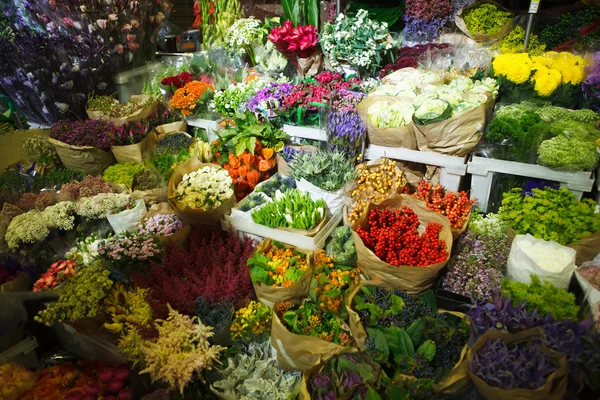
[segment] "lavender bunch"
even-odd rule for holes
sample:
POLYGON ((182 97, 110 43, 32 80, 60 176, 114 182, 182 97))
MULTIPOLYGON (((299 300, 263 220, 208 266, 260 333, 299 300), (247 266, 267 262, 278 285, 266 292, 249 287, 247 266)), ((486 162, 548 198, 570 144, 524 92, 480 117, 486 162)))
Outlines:
POLYGON ((492 298, 494 292, 500 289, 510 249, 510 243, 506 234, 499 237, 487 237, 468 231, 460 239, 457 253, 453 256, 448 265, 448 272, 442 284, 443 288, 457 294, 470 297, 477 300, 488 300, 492 298))
POLYGON ((184 223, 174 214, 157 214, 144 222, 138 226, 138 233, 146 235, 157 235, 168 236, 178 231, 184 227, 184 223))
POLYGON ((344 153, 351 159, 356 159, 362 152, 365 140, 367 130, 365 125, 357 113, 344 111, 332 111, 329 116, 327 129, 328 149, 331 151, 336 151, 344 153))
POLYGON ((283 99, 291 94, 294 90, 294 85, 290 83, 283 83, 273 82, 264 88, 259 90, 248 102, 247 107, 253 112, 260 112, 267 117, 271 117, 275 116, 275 112, 279 107, 283 99))
POLYGON ((405 39, 411 43, 427 43, 433 41, 440 33, 441 29, 446 23, 446 18, 434 18, 428 21, 426 21, 405 15, 404 18, 406 26, 405 31, 405 39))
POLYGON ((470 371, 490 385, 496 387, 507 390, 521 388, 533 390, 543 386, 548 378, 558 367, 550 359, 548 352, 542 351, 540 344, 535 342, 528 342, 523 345, 507 345, 499 339, 487 343, 475 353, 469 367, 470 371))
POLYGON ((287 145, 285 145, 281 153, 280 154, 283 158, 288 163, 292 162, 297 155, 304 154, 310 155, 310 154, 301 149, 295 149, 287 145))

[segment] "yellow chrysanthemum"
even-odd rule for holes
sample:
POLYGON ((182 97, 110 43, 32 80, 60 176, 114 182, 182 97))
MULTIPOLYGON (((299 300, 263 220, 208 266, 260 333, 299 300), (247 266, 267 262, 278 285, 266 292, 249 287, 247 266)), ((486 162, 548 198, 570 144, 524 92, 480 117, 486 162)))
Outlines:
POLYGON ((576 85, 582 83, 585 78, 585 70, 583 66, 578 65, 576 66, 572 66, 562 71, 562 84, 571 83, 576 85))
POLYGON ((534 64, 540 64, 547 67, 550 62, 550 58, 543 56, 534 56, 532 57, 532 61, 534 64))
POLYGON ((517 84, 526 83, 531 75, 531 68, 533 64, 527 53, 514 54, 510 54, 500 54, 493 60, 493 66, 495 75, 502 75, 511 81, 517 84))
POLYGON ((532 71, 536 71, 542 69, 547 69, 547 66, 544 64, 539 63, 535 62, 532 65, 531 69, 532 71))
POLYGON ((560 73, 555 70, 544 68, 539 70, 533 75, 532 79, 534 82, 534 88, 537 94, 543 97, 547 97, 554 93, 555 91, 561 83, 562 78, 560 73))

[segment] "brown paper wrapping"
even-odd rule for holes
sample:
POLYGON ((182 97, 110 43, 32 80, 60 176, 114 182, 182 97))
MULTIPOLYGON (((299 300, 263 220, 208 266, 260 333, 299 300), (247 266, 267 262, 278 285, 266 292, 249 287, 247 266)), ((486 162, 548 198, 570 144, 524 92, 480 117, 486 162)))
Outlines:
MULTIPOLYGON (((295 283, 288 287, 282 287, 268 286, 261 283, 252 282, 256 293, 257 299, 267 306, 272 308, 278 301, 294 300, 299 301, 308 296, 311 281, 314 267, 312 263, 313 251, 311 250, 296 249, 297 251, 306 255, 308 267, 302 276, 295 283)), ((273 245, 272 239, 266 238, 257 246, 256 250, 265 253, 269 251, 273 245)), ((284 245, 287 248, 294 248, 294 246, 284 245)))
MULTIPOLYGON (((277 172, 281 175, 291 176, 292 174, 291 170, 288 163, 277 153, 277 172)), ((289 145, 287 146, 295 150, 302 150, 307 153, 312 153, 318 150, 317 146, 305 145, 307 146, 299 145, 289 145)))
POLYGON ((155 204, 168 201, 167 187, 162 187, 148 190, 135 190, 130 193, 132 200, 144 200, 148 204, 155 204))
POLYGON ((412 121, 409 125, 395 128, 378 128, 372 125, 368 117, 368 108, 375 103, 382 101, 392 104, 401 101, 400 98, 392 96, 370 96, 361 101, 357 107, 357 111, 360 117, 367 127, 369 142, 374 145, 400 148, 417 149, 417 144, 412 126, 412 121))
POLYGON ((495 2, 490 0, 482 0, 476 2, 469 6, 459 10, 455 17, 455 24, 465 35, 479 42, 488 42, 497 41, 501 39, 509 33, 512 27, 514 18, 514 13, 495 2), (496 34, 485 34, 477 32, 469 32, 462 16, 467 11, 483 4, 487 4, 489 3, 494 5, 504 11, 511 12, 512 16, 502 28, 496 34))
POLYGON ((55 147, 61 161, 66 168, 82 171, 89 175, 96 176, 102 175, 103 171, 109 166, 113 164, 115 160, 111 152, 107 152, 95 147, 89 146, 78 146, 70 145, 52 138, 49 138, 50 143, 55 147))
POLYGON ((527 389, 517 389, 507 390, 489 385, 469 370, 469 366, 475 353, 484 346, 486 342, 499 339, 508 344, 519 343, 528 341, 533 338, 542 336, 543 332, 537 328, 532 328, 514 335, 503 331, 495 330, 488 331, 479 338, 471 348, 467 354, 465 361, 463 365, 470 379, 472 380, 478 391, 486 400, 532 400, 536 399, 553 400, 560 400, 564 398, 567 389, 568 379, 568 374, 566 357, 550 349, 545 349, 550 355, 551 360, 560 367, 548 377, 545 385, 535 390, 527 389))
POLYGON ((275 312, 273 316, 270 341, 272 346, 276 349, 278 363, 285 369, 290 369, 304 371, 321 363, 326 361, 334 355, 350 352, 355 352, 356 348, 343 346, 311 336, 299 335, 292 333, 286 329, 280 321, 275 312))
POLYGON ((171 133, 183 131, 183 132, 187 132, 187 124, 185 120, 180 120, 182 121, 177 121, 172 123, 160 125, 155 128, 155 131, 160 142, 165 136, 171 133))
POLYGON ((152 151, 158 143, 158 139, 153 129, 141 142, 135 144, 118 146, 111 146, 112 152, 117 162, 122 164, 127 163, 131 163, 144 164, 144 157, 145 153, 152 151))
MULTIPOLYGON (((358 258, 358 267, 372 279, 380 280, 389 284, 393 287, 401 290, 412 296, 419 295, 432 288, 441 270, 449 260, 449 256, 442 262, 425 267, 405 266, 395 266, 387 263, 378 258, 371 250, 366 247, 357 233, 353 230, 353 236, 358 258)), ((387 199, 378 205, 370 204, 367 213, 353 228, 360 226, 364 228, 368 226, 368 214, 371 209, 398 209, 406 205, 415 212, 419 218, 420 224, 419 231, 423 230, 428 223, 433 222, 443 225, 439 237, 445 241, 448 255, 450 255, 452 247, 452 234, 449 219, 428 209, 424 201, 403 194, 387 199)))
POLYGON ((309 76, 316 75, 321 69, 323 62, 323 55, 320 51, 316 51, 312 56, 304 58, 297 57, 296 62, 297 60, 296 69, 298 77, 303 78, 309 76))
POLYGON ((472 110, 467 111, 446 120, 426 125, 420 125, 413 124, 413 128, 419 150, 424 151, 430 151, 449 155, 460 156, 465 156, 471 152, 478 144, 484 132, 486 121, 486 111, 489 106, 487 102, 472 110))
MULTIPOLYGON (((580 265, 585 262, 593 260, 596 255, 600 253, 600 230, 591 235, 581 239, 578 241, 570 244, 564 245, 577 251, 576 258, 576 265, 580 265)), ((510 242, 512 242, 517 234, 518 234, 512 227, 508 227, 507 231, 507 235, 510 242)))
POLYGON ((217 224, 224 214, 228 212, 235 204, 235 196, 232 194, 231 198, 223 203, 215 209, 206 211, 189 207, 177 199, 175 194, 177 186, 181 183, 184 175, 206 166, 216 169, 222 169, 220 166, 208 163, 201 163, 198 159, 190 158, 176 168, 175 169, 168 183, 168 200, 175 210, 175 213, 184 221, 192 225, 204 225, 217 224))
MULTIPOLYGON (((345 299, 346 308, 348 312, 350 329, 359 349, 365 351, 365 341, 368 336, 362 324, 358 315, 352 308, 352 301, 354 297, 359 291, 361 286, 371 286, 396 289, 393 285, 385 282, 377 281, 361 281, 360 285, 353 288, 348 294, 345 299)), ((468 352, 468 346, 465 344, 460 357, 450 372, 439 382, 432 387, 436 393, 451 394, 459 393, 468 387, 469 381, 465 370, 462 366, 468 352)), ((440 312, 446 312, 461 318, 466 322, 470 323, 468 318, 464 313, 446 311, 440 310, 440 312)), ((402 379, 414 379, 414 377, 402 375, 402 379)))
MULTIPOLYGON (((192 232, 191 226, 186 224, 183 228, 176 232, 168 236, 158 235, 157 237, 162 244, 166 246, 168 245, 173 246, 173 245, 178 246, 186 247, 189 241, 192 232)), ((174 210, 169 204, 165 202, 161 202, 153 206, 141 220, 140 223, 156 215, 161 214, 175 214, 174 210)))
POLYGON ((0 292, 24 292, 29 291, 31 281, 29 276, 25 274, 19 274, 16 278, 4 283, 0 285, 0 292))
MULTIPOLYGON (((87 111, 88 117, 91 119, 99 119, 111 122, 117 125, 123 125, 129 122, 140 121, 146 119, 157 112, 158 106, 158 102, 153 102, 153 103, 143 108, 128 116, 124 117, 110 117, 103 112, 97 111, 87 111)), ((137 102, 143 102, 149 99, 151 97, 147 95, 134 95, 130 97, 130 101, 137 102)))

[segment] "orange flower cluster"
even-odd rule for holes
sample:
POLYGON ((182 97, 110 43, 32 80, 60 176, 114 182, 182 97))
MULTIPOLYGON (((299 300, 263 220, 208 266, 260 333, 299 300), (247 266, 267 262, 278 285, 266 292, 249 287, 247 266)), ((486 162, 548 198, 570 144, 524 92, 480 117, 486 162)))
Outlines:
MULTIPOLYGON (((229 162, 223 165, 223 168, 228 171, 233 181, 236 198, 239 201, 252 192, 257 184, 267 179, 271 176, 270 171, 276 164, 275 151, 271 148, 264 148, 261 143, 257 138, 254 155, 247 150, 238 157, 231 153, 228 156, 229 162)), ((215 154, 219 158, 220 154, 215 154)))
POLYGON ((315 259, 315 275, 311 283, 310 294, 312 299, 318 304, 321 309, 338 313, 342 304, 345 294, 358 284, 360 279, 360 269, 335 265, 330 257, 322 250, 318 250, 315 259))
POLYGON ((466 224, 472 208, 472 205, 476 203, 476 199, 469 199, 467 192, 462 191, 457 194, 444 188, 443 186, 438 184, 433 185, 422 179, 418 184, 417 192, 412 195, 425 201, 428 208, 448 218, 450 221, 452 228, 458 229, 462 229, 466 224))
POLYGON ((70 393, 83 391, 90 386, 96 385, 100 389, 102 384, 95 375, 95 371, 100 363, 84 361, 80 361, 78 368, 69 362, 53 366, 43 369, 37 377, 34 389, 24 394, 20 399, 31 400, 39 399, 54 400, 62 400, 68 397, 70 393))
POLYGON ((200 98, 209 90, 214 91, 214 86, 208 83, 199 81, 193 81, 186 84, 183 88, 177 89, 173 96, 169 102, 169 107, 172 109, 179 110, 182 116, 188 116, 192 114, 200 98))

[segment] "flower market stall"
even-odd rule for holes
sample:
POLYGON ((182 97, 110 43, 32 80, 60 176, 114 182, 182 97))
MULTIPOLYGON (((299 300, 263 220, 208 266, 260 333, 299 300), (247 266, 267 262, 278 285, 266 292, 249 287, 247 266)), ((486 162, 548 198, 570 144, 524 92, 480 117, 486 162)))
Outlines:
POLYGON ((186 11, 196 20, 186 32, 175 25, 182 3, 152 0, 95 2, 73 0, 6 3, 0 21, 0 338, 0 399, 98 400, 205 399, 246 400, 600 399, 600 210, 598 206, 600 141, 599 79, 600 9, 591 0, 567 10, 549 4, 520 11, 490 0, 410 0, 391 7, 385 3, 296 0, 254 5, 243 1, 198 0, 186 11))

